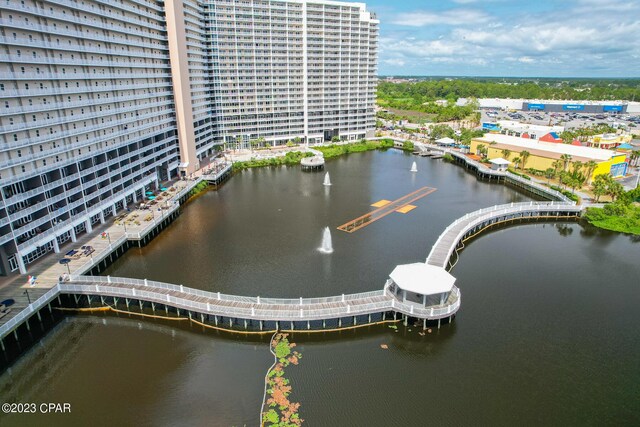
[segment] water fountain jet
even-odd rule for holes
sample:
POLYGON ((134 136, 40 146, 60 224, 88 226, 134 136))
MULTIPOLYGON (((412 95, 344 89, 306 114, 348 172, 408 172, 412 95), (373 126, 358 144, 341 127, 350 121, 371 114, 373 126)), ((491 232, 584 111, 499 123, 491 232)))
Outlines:
POLYGON ((330 231, 329 227, 325 227, 323 233, 322 243, 320 248, 318 248, 319 251, 326 254, 331 254, 333 251, 332 240, 330 231))

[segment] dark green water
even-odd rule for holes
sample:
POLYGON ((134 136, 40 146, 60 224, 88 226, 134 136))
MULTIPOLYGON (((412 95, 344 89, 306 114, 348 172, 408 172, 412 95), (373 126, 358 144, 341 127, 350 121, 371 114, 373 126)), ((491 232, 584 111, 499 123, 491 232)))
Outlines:
MULTIPOLYGON (((640 334, 636 331, 640 322, 640 244, 627 236, 599 231, 577 224, 538 224, 513 227, 486 234, 467 245, 453 271, 462 292, 462 306, 455 322, 422 337, 413 329, 377 327, 334 334, 293 336, 304 356, 299 366, 289 368, 293 389, 291 400, 301 402, 301 414, 308 426, 529 425, 640 425, 640 334)), ((191 204, 175 224, 143 250, 130 252, 110 269, 112 275, 152 278, 217 291, 270 296, 313 296, 378 289, 396 264, 423 260, 440 232, 453 220, 467 212, 497 203, 528 200, 525 196, 503 186, 484 183, 455 166, 392 152, 352 155, 327 164, 334 186, 324 189, 321 174, 304 174, 295 169, 257 170, 234 177, 221 191, 208 193, 191 204), (414 204, 419 207, 407 215, 394 213, 353 234, 338 232, 335 227, 369 210, 368 205, 381 199, 393 200, 426 184, 439 190, 414 204), (334 254, 317 253, 324 225, 332 227, 334 254), (407 169, 417 159, 419 172, 413 176, 407 169)), ((112 317, 80 316, 63 323, 0 378, 2 401, 71 402, 72 415, 41 416, 0 416, 0 425, 201 425, 226 426, 257 425, 264 374, 271 361, 266 342, 208 332, 176 324, 112 317)))

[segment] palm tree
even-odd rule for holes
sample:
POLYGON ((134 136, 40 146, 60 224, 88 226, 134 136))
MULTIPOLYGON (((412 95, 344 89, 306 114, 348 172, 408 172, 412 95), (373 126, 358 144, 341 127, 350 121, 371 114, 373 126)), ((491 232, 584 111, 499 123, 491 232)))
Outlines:
POLYGON ((562 161, 558 160, 557 160, 553 162, 552 165, 554 171, 554 175, 558 175, 559 172, 563 165, 562 161))
POLYGON ((479 144, 476 149, 476 154, 478 155, 482 155, 484 153, 485 145, 483 144, 479 144))
POLYGON ((557 173, 555 169, 553 168, 547 168, 545 171, 545 176, 548 180, 548 184, 550 184, 550 179, 555 177, 556 173, 557 173))
POLYGON ((520 156, 522 160, 522 164, 521 169, 525 170, 525 165, 530 155, 530 152, 526 151, 522 151, 520 154, 520 156))
POLYGON ((513 159, 513 163, 514 163, 516 169, 518 168, 518 164, 521 162, 521 158, 519 157, 517 157, 513 159))
POLYGON ((585 175, 587 179, 587 180, 588 185, 591 181, 592 175, 595 170, 596 169, 598 164, 594 160, 590 160, 584 165, 585 169, 585 175))
POLYGON ((578 175, 583 165, 583 163, 582 162, 577 160, 573 162, 573 173, 574 175, 578 175))
POLYGON ((602 174, 595 177, 592 186, 593 190, 592 190, 595 196, 595 202, 598 203, 601 196, 607 194, 607 185, 605 175, 602 174))
POLYGON ((615 201, 617 197, 624 193, 624 187, 618 182, 611 179, 607 186, 607 194, 612 197, 612 201, 615 201))
POLYGON ((511 151, 507 149, 503 149, 501 152, 503 157, 505 160, 509 160, 510 154, 511 156, 511 151))
POLYGON ((560 156, 560 160, 562 161, 564 166, 563 167, 564 171, 566 171, 572 158, 572 156, 567 154, 564 154, 560 156))

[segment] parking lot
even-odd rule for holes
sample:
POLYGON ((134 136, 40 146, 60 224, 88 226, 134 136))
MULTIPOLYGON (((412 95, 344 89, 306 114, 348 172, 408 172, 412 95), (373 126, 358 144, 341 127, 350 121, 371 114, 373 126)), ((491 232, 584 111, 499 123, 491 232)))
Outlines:
POLYGON ((517 111, 515 112, 482 110, 481 122, 495 122, 498 120, 511 120, 529 124, 551 126, 555 125, 564 126, 565 130, 569 130, 594 126, 600 124, 606 124, 613 127, 620 127, 630 131, 640 133, 640 115, 626 114, 619 115, 615 114, 588 114, 577 112, 551 113, 539 111, 517 111))

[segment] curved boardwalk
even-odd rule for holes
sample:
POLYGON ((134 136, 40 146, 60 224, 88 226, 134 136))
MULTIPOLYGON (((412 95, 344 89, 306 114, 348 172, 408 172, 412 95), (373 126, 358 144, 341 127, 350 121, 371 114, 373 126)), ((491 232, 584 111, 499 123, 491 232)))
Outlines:
POLYGON ((579 216, 584 207, 570 203, 558 202, 526 202, 494 206, 469 213, 449 225, 438 238, 426 260, 427 264, 447 268, 451 257, 453 253, 462 240, 481 231, 486 227, 505 222, 523 219, 534 219, 557 218, 575 217, 579 216))
MULTIPOLYGON (((245 328, 262 329, 264 322, 290 322, 291 328, 311 329, 311 322, 315 322, 313 329, 325 329, 325 321, 336 320, 342 326, 342 319, 349 319, 349 324, 355 325, 383 319, 389 314, 425 320, 437 320, 454 316, 460 307, 461 297, 459 289, 454 286, 447 300, 439 306, 427 307, 412 303, 404 303, 388 290, 389 279, 382 290, 321 298, 282 299, 238 296, 209 292, 171 284, 145 280, 96 276, 73 276, 71 280, 58 284, 0 327, 0 343, 4 349, 3 339, 13 332, 17 341, 17 329, 24 323, 29 330, 29 319, 36 314, 40 320, 40 310, 48 308, 51 312, 51 304, 62 305, 60 297, 73 298, 78 306, 80 302, 87 305, 95 304, 98 299, 101 305, 123 303, 149 307, 153 310, 181 310, 189 315, 217 325, 223 319, 231 324, 243 320, 245 328)), ((577 217, 585 207, 563 202, 529 202, 495 206, 470 213, 457 220, 447 227, 434 244, 425 263, 447 269, 452 255, 461 242, 486 228, 500 223, 517 220, 577 217)))
MULTIPOLYGON (((122 298, 157 303, 204 314, 241 319, 271 321, 308 321, 332 319, 392 311, 427 319, 437 319, 450 316, 459 304, 454 304, 457 299, 452 297, 452 304, 446 307, 425 309, 401 302, 385 288, 377 291, 318 298, 281 299, 239 296, 216 293, 165 283, 143 280, 107 277, 79 276, 70 281, 58 285, 60 293, 122 298)), ((456 287, 454 292, 459 297, 459 292, 456 287)))

